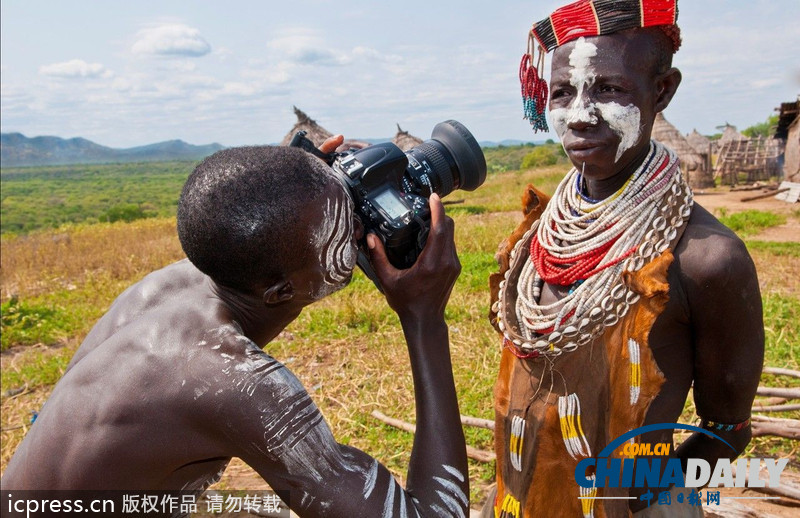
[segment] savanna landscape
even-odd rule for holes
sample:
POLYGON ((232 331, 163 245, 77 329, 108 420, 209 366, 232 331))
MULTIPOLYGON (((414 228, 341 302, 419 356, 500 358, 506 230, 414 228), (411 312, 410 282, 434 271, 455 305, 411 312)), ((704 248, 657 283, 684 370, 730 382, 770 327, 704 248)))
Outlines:
MULTIPOLYGON (((124 164, 2 168, 2 262, 0 272, 2 308, 2 390, 2 446, 0 466, 2 472, 86 333, 122 291, 148 273, 184 257, 175 232, 175 209, 182 184, 195 162, 124 164)), ((397 419, 414 422, 414 403, 408 359, 399 322, 371 282, 358 271, 351 286, 310 307, 265 349, 294 370, 321 409, 339 441, 363 449, 387 465, 402 482, 414 435, 379 422, 370 414, 376 410, 397 419)), ((463 415, 493 419, 492 390, 500 355, 500 343, 488 320, 488 275, 497 269, 494 256, 498 244, 521 219, 520 196, 528 182, 550 194, 569 167, 556 144, 485 148, 490 173, 484 185, 474 192, 455 191, 446 198, 448 214, 456 221, 456 240, 463 269, 447 310, 456 383, 463 415)), ((744 194, 717 187, 696 193, 695 201, 709 209, 744 240, 757 267, 763 301, 767 366, 800 370, 800 208, 771 198, 743 204, 744 194)), ((746 450, 746 456, 789 458, 789 471, 799 471, 798 442, 771 436, 756 437, 746 450)), ((217 487, 229 489, 260 489, 265 483, 242 462, 233 461, 217 487)), ((494 464, 470 460, 472 508, 479 508, 494 477, 494 464)), ((481 450, 492 450, 492 431, 466 426, 467 444, 481 450)), ((763 374, 761 386, 800 388, 800 379, 778 374, 763 374)), ((800 419, 798 409, 758 414, 781 419, 800 419)), ((698 420, 690 400, 681 421, 694 425, 698 420)), ((783 404, 774 398, 760 398, 764 406, 783 404)))

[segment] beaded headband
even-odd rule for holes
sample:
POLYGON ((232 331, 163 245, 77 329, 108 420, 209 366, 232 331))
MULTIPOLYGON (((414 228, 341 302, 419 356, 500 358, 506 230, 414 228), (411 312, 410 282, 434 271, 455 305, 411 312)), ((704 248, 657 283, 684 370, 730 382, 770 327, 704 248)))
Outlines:
POLYGON ((679 30, 676 24, 678 15, 677 0, 579 0, 555 10, 549 17, 534 24, 529 34, 527 52, 522 58, 519 71, 523 101, 524 118, 530 121, 534 131, 548 131, 545 115, 548 93, 547 83, 543 77, 544 55, 558 46, 579 38, 610 34, 633 28, 661 27, 673 43, 673 52, 677 51, 681 43, 679 30), (538 46, 538 59, 534 56, 538 46))

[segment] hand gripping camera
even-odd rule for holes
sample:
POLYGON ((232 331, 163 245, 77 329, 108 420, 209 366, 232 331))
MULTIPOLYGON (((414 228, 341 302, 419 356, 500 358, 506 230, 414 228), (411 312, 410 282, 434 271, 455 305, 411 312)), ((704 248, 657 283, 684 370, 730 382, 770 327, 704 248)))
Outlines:
MULTIPOLYGON (((355 204, 355 211, 365 228, 365 234, 372 231, 384 242, 388 260, 399 269, 411 267, 424 247, 430 226, 429 196, 434 192, 443 197, 457 189, 472 191, 484 183, 486 176, 485 158, 478 143, 466 127, 453 119, 436 124, 429 140, 405 152, 392 143, 381 143, 361 149, 338 153, 325 154, 320 152, 301 130, 295 135, 289 146, 300 147, 325 160, 341 178, 348 188, 355 204)), ((377 278, 370 264, 365 239, 359 246, 358 265, 377 285, 377 278)))

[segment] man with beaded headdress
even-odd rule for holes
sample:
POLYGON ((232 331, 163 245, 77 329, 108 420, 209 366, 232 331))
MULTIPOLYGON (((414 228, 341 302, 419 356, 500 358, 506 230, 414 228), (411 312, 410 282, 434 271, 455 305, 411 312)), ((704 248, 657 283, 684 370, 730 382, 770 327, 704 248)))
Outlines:
MULTIPOLYGON (((686 466, 686 459, 734 458, 750 441, 749 416, 763 361, 763 329, 761 300, 754 266, 742 242, 707 211, 695 203, 674 152, 650 138, 655 115, 666 108, 680 84, 681 74, 670 62, 680 44, 676 0, 580 0, 559 9, 531 28, 528 48, 520 67, 525 114, 536 130, 547 130, 544 109, 549 94, 550 117, 573 166, 550 199, 530 186, 523 197, 524 220, 498 253, 500 272, 492 276, 492 322, 502 335, 503 353, 495 390, 497 487, 484 512, 497 517, 582 516, 702 516, 701 508, 676 501, 676 487, 580 487, 573 475, 580 459, 596 457, 614 438, 645 425, 677 422, 691 387, 701 427, 724 439, 729 445, 698 432, 669 452, 686 466), (541 75, 545 53, 554 50, 550 88, 541 75), (660 495, 671 494, 671 505, 656 505, 660 495)), ((637 443, 672 443, 672 429, 661 429, 635 436, 637 443)), ((621 447, 611 457, 622 457, 621 447)))

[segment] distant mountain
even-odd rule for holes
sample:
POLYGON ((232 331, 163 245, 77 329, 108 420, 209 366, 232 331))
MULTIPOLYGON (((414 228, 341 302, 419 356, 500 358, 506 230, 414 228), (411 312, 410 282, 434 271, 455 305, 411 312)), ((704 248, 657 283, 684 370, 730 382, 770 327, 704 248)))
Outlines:
POLYGON ((499 142, 493 141, 480 141, 479 144, 482 147, 498 147, 502 146, 507 147, 513 146, 530 145, 540 145, 545 143, 545 141, 527 141, 511 139, 506 139, 499 142))
POLYGON ((219 143, 200 146, 191 145, 179 140, 174 140, 138 147, 119 149, 103 146, 83 138, 66 139, 50 136, 42 136, 29 138, 19 133, 1 133, 0 138, 0 164, 4 167, 93 163, 187 160, 199 160, 223 148, 219 143))
MULTIPOLYGON (((482 147, 496 147, 503 146, 505 147, 527 145, 540 145, 545 143, 546 141, 542 140, 538 141, 529 141, 510 139, 506 139, 501 141, 480 141, 479 144, 482 147)), ((393 139, 390 138, 359 138, 354 140, 356 140, 373 144, 389 142, 393 139)))
MULTIPOLYGON (((479 145, 486 148, 503 146, 505 147, 527 145, 540 145, 545 143, 545 140, 537 141, 527 141, 511 139, 506 139, 501 141, 480 141, 479 145)), ((373 144, 389 142, 393 139, 390 138, 359 138, 354 140, 356 140, 373 144)))

